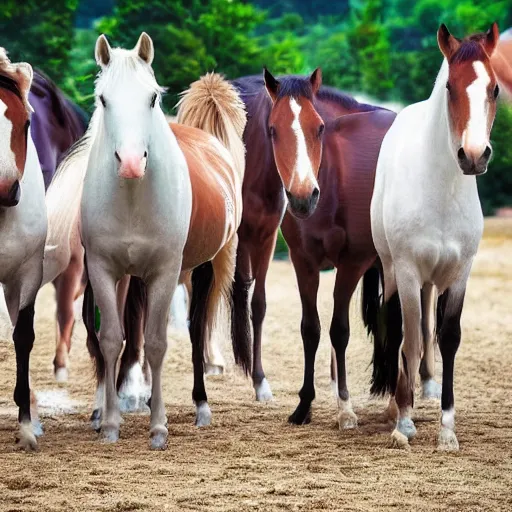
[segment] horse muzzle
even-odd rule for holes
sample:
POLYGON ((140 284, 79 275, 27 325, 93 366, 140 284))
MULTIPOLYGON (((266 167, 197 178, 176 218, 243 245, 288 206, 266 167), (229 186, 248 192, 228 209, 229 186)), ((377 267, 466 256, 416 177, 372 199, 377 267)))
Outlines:
POLYGON ((318 203, 320 195, 320 192, 318 188, 314 188, 314 189, 310 196, 304 198, 293 196, 290 192, 286 190, 286 194, 288 201, 288 208, 291 213, 296 217, 301 220, 306 219, 311 216, 314 212, 318 203))
POLYGON ((15 206, 19 203, 21 194, 21 189, 20 185, 19 180, 15 180, 14 182, 10 181, 0 181, 0 207, 11 207, 15 206))

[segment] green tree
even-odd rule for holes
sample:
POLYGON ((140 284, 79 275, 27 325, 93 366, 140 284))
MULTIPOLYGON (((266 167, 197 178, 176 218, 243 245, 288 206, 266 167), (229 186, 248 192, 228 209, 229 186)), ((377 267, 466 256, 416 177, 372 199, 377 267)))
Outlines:
POLYGON ((74 13, 78 5, 78 0, 25 0, 21 1, 11 0, 3 0, 2 5, 2 15, 0 19, 0 32, 2 36, 2 44, 8 51, 12 60, 19 61, 24 60, 36 67, 40 67, 53 79, 59 83, 63 80, 69 68, 69 54, 73 41, 73 21, 74 13))

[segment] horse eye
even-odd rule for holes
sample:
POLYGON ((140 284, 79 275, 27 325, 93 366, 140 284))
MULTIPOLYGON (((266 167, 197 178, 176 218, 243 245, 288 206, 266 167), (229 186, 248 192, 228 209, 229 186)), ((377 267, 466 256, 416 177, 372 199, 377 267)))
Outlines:
POLYGON ((325 125, 323 124, 319 126, 318 131, 318 135, 320 138, 323 134, 325 130, 325 125))
POLYGON ((151 108, 154 108, 157 98, 157 94, 156 93, 152 96, 151 103, 151 108))
POLYGON ((274 138, 276 134, 274 126, 270 126, 269 129, 269 134, 271 138, 274 138))
POLYGON ((99 98, 101 102, 103 107, 106 108, 106 103, 105 99, 103 95, 100 95, 99 98))
POLYGON ((494 95, 494 99, 498 99, 497 98, 499 94, 500 90, 498 85, 495 86, 497 87, 495 87, 493 95, 494 95))

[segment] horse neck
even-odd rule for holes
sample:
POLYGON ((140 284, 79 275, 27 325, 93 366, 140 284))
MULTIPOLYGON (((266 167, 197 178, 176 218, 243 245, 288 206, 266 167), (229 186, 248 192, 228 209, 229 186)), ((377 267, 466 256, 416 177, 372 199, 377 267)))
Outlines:
MULTIPOLYGON (((429 181, 439 194, 445 193, 451 195, 459 193, 467 193, 468 189, 476 188, 476 178, 472 176, 464 176, 457 163, 451 145, 450 125, 446 89, 446 85, 449 70, 447 61, 444 59, 430 97, 424 104, 426 111, 423 123, 426 133, 420 134, 426 143, 422 167, 429 177, 429 181)), ((422 122, 421 118, 418 122, 422 122)))

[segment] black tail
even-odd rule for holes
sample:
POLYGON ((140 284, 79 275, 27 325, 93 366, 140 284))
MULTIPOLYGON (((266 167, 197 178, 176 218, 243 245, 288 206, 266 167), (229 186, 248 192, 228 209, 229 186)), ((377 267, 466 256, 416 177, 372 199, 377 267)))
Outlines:
POLYGON ((95 367, 96 378, 98 383, 102 382, 104 378, 105 365, 98 338, 95 327, 95 302, 92 287, 90 281, 88 281, 85 289, 82 312, 83 321, 87 331, 87 347, 95 367))
POLYGON ((363 280, 362 311, 363 320, 368 332, 373 337, 374 351, 372 362, 373 366, 371 385, 371 393, 375 395, 383 395, 389 392, 394 394, 398 377, 399 359, 399 351, 402 341, 402 321, 401 308, 398 293, 394 294, 387 303, 383 304, 379 286, 383 281, 382 270, 378 261, 376 266, 370 268, 365 274, 363 280))
POLYGON ((237 364, 242 367, 246 375, 252 375, 252 341, 250 320, 249 299, 249 293, 250 283, 246 281, 238 270, 235 270, 235 277, 231 292, 231 333, 234 356, 237 364))
POLYGON ((143 345, 143 333, 147 300, 147 287, 141 278, 132 276, 130 282, 127 294, 124 310, 124 331, 126 343, 121 359, 117 381, 117 389, 120 389, 127 375, 130 368, 139 360, 143 345))

